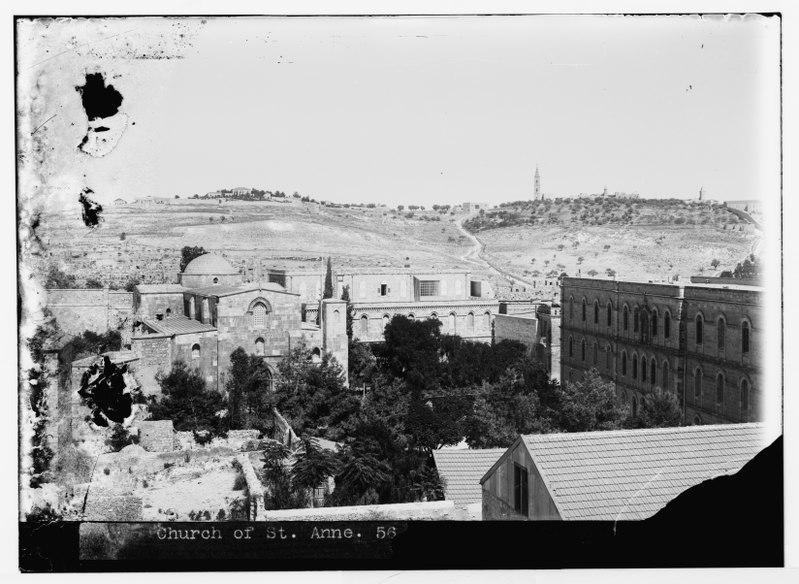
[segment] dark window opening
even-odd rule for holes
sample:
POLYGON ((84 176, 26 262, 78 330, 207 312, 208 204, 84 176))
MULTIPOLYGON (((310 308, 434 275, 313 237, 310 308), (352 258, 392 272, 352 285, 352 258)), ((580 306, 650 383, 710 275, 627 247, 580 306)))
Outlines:
POLYGON ((527 469, 523 466, 514 463, 514 510, 522 515, 527 516, 529 511, 528 482, 528 476, 527 469))

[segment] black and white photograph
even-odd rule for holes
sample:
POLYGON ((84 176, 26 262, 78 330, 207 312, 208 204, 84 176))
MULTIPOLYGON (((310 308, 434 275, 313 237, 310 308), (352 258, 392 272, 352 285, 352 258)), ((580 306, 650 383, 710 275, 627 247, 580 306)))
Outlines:
POLYGON ((782 16, 778 13, 531 13, 521 14, 24 14, 13 16, 16 193, 20 570, 29 572, 254 569, 510 568, 783 567, 783 351, 782 16))

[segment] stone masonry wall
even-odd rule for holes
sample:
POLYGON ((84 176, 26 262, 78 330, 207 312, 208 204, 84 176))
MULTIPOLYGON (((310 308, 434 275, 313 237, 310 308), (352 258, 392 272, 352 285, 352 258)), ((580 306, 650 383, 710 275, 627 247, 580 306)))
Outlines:
POLYGON ((78 335, 88 330, 98 333, 103 333, 110 329, 118 329, 129 320, 133 313, 133 294, 121 291, 112 291, 108 289, 48 289, 47 294, 47 305, 55 317, 61 330, 68 334, 78 335))
POLYGON ((139 445, 146 450, 152 452, 168 452, 176 449, 176 439, 172 420, 161 420, 159 421, 142 421, 138 423, 139 431, 139 445))

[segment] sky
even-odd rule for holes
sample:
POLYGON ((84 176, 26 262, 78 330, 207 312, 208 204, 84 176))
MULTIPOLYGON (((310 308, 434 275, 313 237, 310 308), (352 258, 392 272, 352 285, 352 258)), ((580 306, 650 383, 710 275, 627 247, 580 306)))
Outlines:
POLYGON ((82 185, 91 188, 99 199, 187 196, 239 185, 295 193, 335 202, 402 204, 455 204, 463 201, 498 202, 532 198, 535 167, 540 169, 542 190, 548 196, 575 196, 581 193, 636 192, 645 197, 695 198, 702 186, 710 199, 729 200, 779 196, 779 22, 765 17, 615 16, 551 16, 511 17, 222 18, 170 20, 136 19, 55 22, 42 34, 20 35, 21 85, 44 85, 44 110, 57 101, 63 115, 47 125, 53 141, 53 171, 44 181, 68 191, 82 185), (87 71, 99 71, 124 95, 121 110, 130 122, 113 152, 96 159, 76 150, 87 123, 75 88, 87 71), (158 46, 177 59, 138 58, 158 46))

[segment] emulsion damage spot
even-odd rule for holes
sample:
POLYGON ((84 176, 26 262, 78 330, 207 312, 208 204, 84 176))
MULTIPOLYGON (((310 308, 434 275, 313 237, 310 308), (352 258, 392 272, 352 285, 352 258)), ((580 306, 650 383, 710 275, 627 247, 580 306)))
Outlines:
POLYGON ((100 204, 90 199, 87 195, 93 193, 92 189, 85 188, 79 197, 79 201, 82 206, 82 218, 86 226, 94 228, 102 221, 101 213, 103 209, 100 204))
POLYGON ((122 95, 111 85, 106 86, 102 73, 86 74, 86 83, 82 86, 77 86, 76 90, 80 93, 84 109, 90 121, 100 118, 105 118, 113 116, 117 114, 123 99, 122 95))

